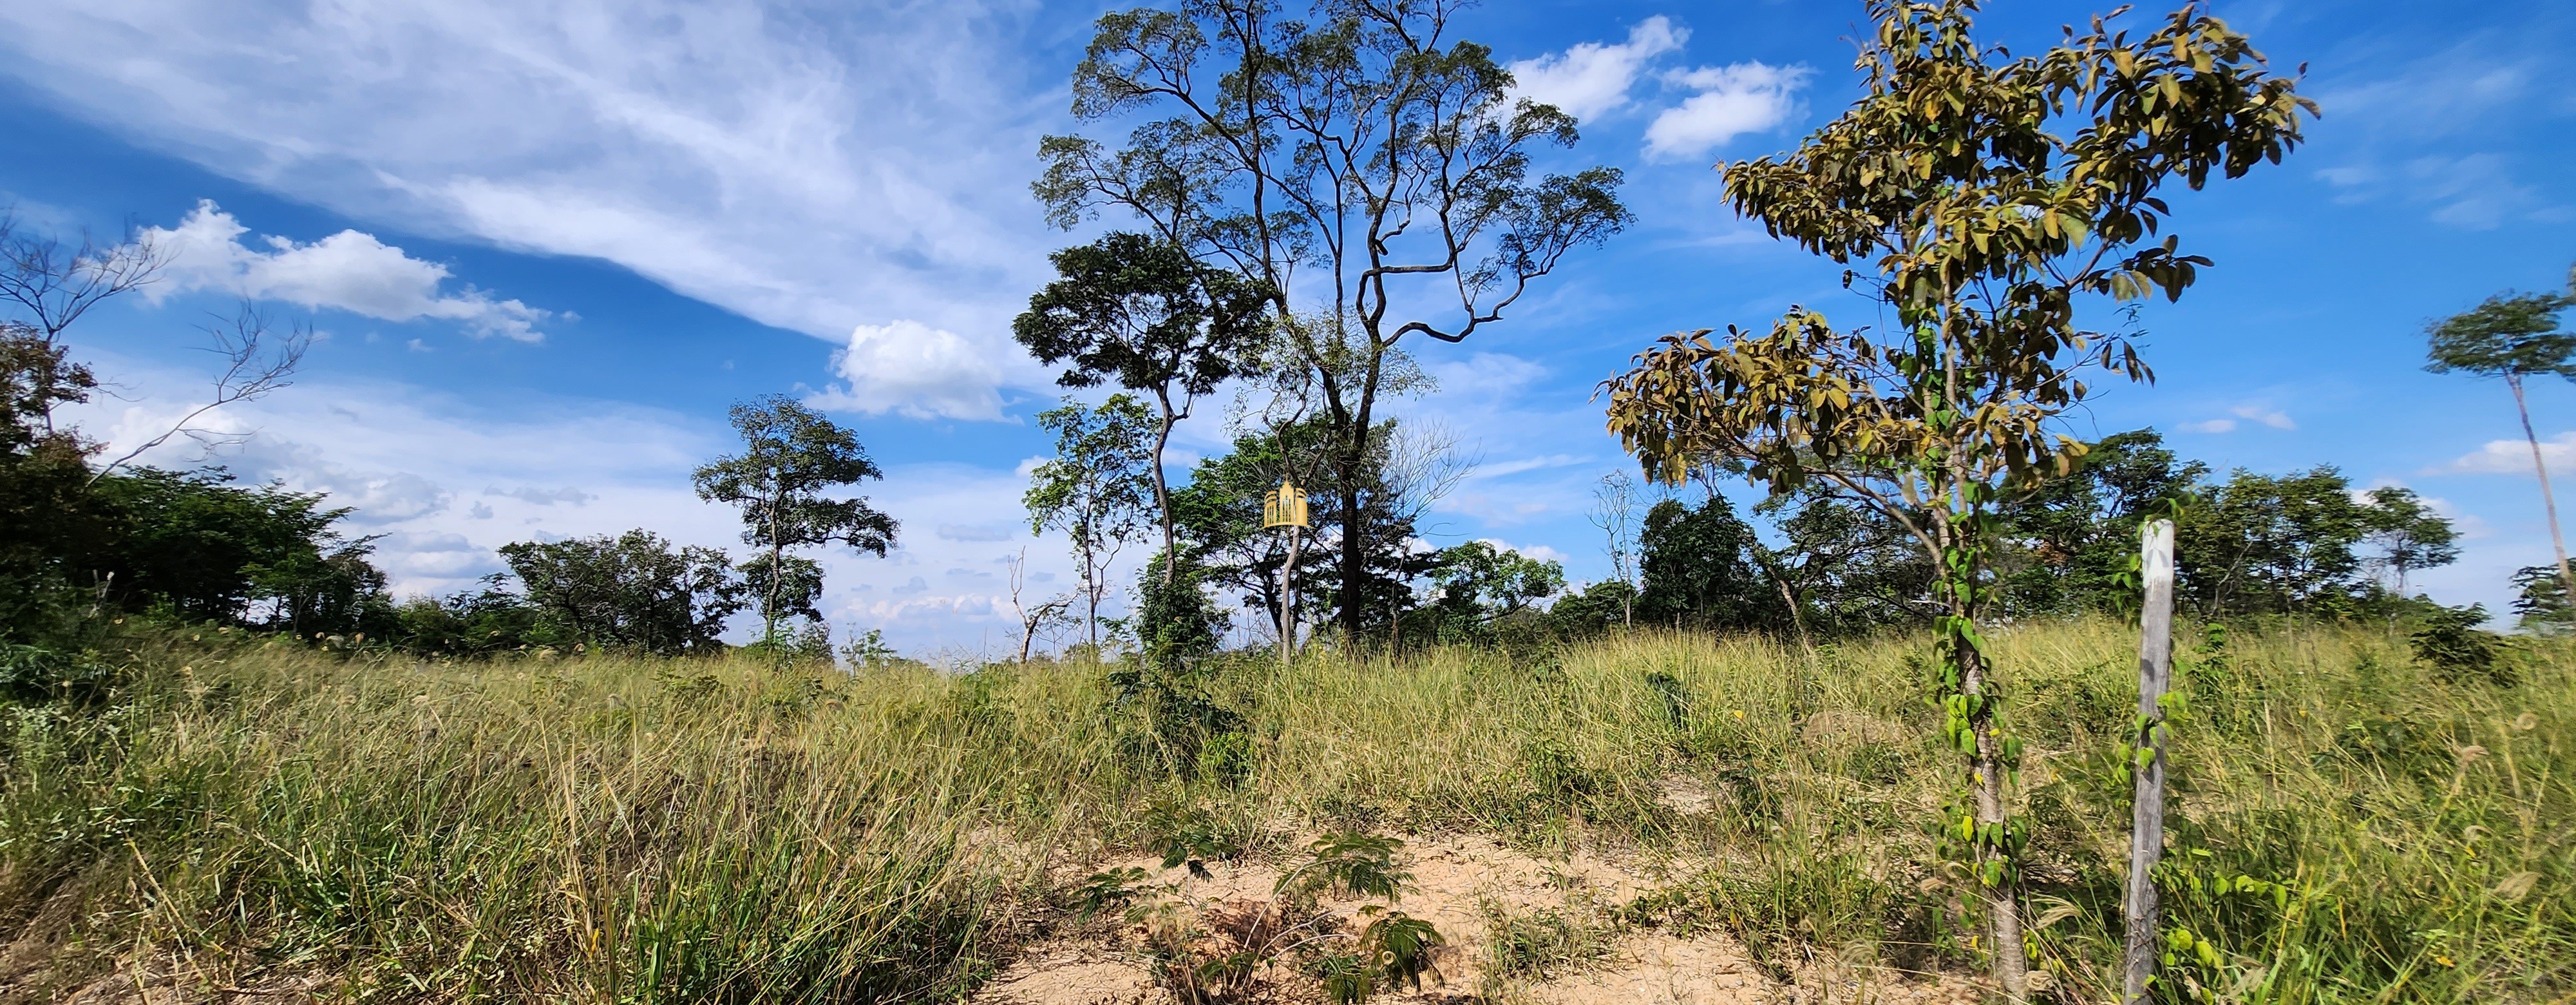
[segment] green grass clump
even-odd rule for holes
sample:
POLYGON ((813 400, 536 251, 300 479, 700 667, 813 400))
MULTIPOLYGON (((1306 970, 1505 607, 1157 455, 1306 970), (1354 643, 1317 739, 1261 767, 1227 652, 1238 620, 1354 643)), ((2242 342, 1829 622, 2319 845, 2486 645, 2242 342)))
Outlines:
MULTIPOLYGON (((1667 886, 1603 915, 1730 931, 1783 968, 1822 949, 1912 968, 1973 968, 1981 952, 1931 828, 1958 781, 1922 696, 1924 645, 1906 637, 1797 651, 1763 640, 1638 632, 1516 663, 1495 652, 1451 647, 1395 658, 1224 659, 1193 674, 1187 700, 1224 714, 1161 717, 1086 664, 778 673, 752 663, 594 658, 456 664, 220 638, 143 637, 107 659, 120 676, 98 699, 0 703, 0 922, 59 940, 50 978, 65 986, 144 958, 182 960, 209 981, 313 976, 341 992, 462 1001, 926 1000, 962 993, 1060 917, 1108 851, 1222 858, 1288 848, 1300 831, 1485 831, 1542 855, 1605 844, 1685 866, 1667 886)), ((2193 935, 2171 975, 2217 999, 2276 1001, 2554 1001, 2576 991, 2576 649, 2562 641, 2517 641, 2488 674, 2438 673, 2388 630, 2283 624, 2182 651, 2192 711, 2175 727, 2172 920, 2193 935)), ((2113 752, 2133 706, 2135 634, 2115 622, 2025 625, 1992 638, 2014 728, 2029 741, 2019 781, 2034 834, 2029 893, 2040 964, 2064 1001, 2114 998, 2127 812, 2113 752)), ((1587 953, 1588 938, 1530 919, 1525 957, 1536 967, 1587 953)))

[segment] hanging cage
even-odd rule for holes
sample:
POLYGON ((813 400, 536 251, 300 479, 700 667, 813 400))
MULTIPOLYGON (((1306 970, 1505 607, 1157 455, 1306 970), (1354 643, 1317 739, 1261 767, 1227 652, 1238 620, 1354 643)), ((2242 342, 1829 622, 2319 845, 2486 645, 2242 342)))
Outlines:
POLYGON ((1302 492, 1284 478, 1277 491, 1264 496, 1264 528, 1292 527, 1303 528, 1310 526, 1308 502, 1302 492))

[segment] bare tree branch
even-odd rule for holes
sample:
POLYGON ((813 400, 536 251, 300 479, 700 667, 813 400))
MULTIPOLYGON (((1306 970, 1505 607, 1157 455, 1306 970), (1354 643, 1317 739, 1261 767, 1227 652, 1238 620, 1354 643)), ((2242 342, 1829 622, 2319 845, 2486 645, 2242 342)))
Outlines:
POLYGON ((211 445, 225 438, 210 438, 193 424, 204 416, 229 404, 254 400, 289 384, 312 340, 311 324, 298 321, 281 334, 272 332, 267 313, 245 299, 233 316, 201 327, 212 343, 207 349, 225 361, 214 381, 211 399, 187 413, 171 427, 98 468, 89 479, 91 484, 177 436, 186 435, 211 445))

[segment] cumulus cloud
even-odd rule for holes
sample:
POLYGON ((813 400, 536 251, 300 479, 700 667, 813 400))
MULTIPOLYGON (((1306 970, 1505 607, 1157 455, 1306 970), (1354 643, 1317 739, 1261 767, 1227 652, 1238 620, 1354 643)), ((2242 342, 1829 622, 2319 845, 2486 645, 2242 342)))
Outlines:
POLYGON ((1011 525, 973 525, 939 524, 935 532, 938 537, 944 540, 959 542, 998 542, 1011 540, 1018 536, 1018 527, 1011 525))
POLYGON ((1634 25, 1625 43, 1584 42, 1560 52, 1508 64, 1514 79, 1513 95, 1538 103, 1553 105, 1580 120, 1590 120, 1628 105, 1631 88, 1653 58, 1679 49, 1689 36, 1688 29, 1675 26, 1666 16, 1656 15, 1634 25))
POLYGON ((1002 418, 999 388, 1004 372, 993 347, 978 346, 956 333, 903 319, 888 325, 858 325, 833 360, 834 374, 843 381, 812 399, 817 406, 879 415, 890 411, 912 417, 993 420, 1002 418))
MULTIPOLYGON (((2445 465, 2429 470, 2426 474, 2504 474, 2530 476, 2534 475, 2532 449, 2528 440, 2491 440, 2476 451, 2457 458, 2445 465)), ((2569 431, 2541 441, 2539 447, 2545 463, 2557 474, 2569 472, 2571 462, 2576 462, 2576 431, 2569 431)))
MULTIPOLYGON (((552 315, 514 299, 499 300, 469 285, 452 294, 441 290, 451 275, 446 265, 417 259, 367 233, 347 229, 307 244, 269 235, 254 243, 241 240, 250 229, 210 200, 202 200, 175 228, 147 227, 143 236, 171 256, 160 283, 146 288, 146 295, 156 300, 178 291, 209 289, 255 299, 281 301, 317 309, 337 309, 381 320, 401 322, 425 319, 456 321, 478 337, 497 335, 529 342, 542 337, 534 326, 552 315)), ((425 349, 417 339, 411 348, 425 349)))
POLYGON ((1702 156, 1739 135, 1771 130, 1783 125, 1798 108, 1797 96, 1812 72, 1803 65, 1777 67, 1756 61, 1666 73, 1667 85, 1696 92, 1658 115, 1645 131, 1646 155, 1651 159, 1673 159, 1702 156))

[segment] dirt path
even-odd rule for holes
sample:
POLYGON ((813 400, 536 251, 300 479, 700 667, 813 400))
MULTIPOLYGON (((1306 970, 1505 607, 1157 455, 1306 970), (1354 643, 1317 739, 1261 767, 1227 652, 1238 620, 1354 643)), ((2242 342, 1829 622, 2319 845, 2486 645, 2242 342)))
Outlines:
MULTIPOLYGON (((1820 962, 1791 982, 1774 981, 1730 936, 1709 931, 1682 938, 1660 929, 1610 927, 1601 911, 1656 888, 1658 879, 1647 865, 1588 855, 1549 862, 1509 848, 1488 837, 1471 835, 1407 839, 1404 858, 1414 883, 1396 907, 1433 923, 1449 942, 1437 955, 1439 986, 1375 1000, 1414 1003, 1524 1002, 1548 1005, 1828 1005, 1839 1002, 1969 1005, 1978 999, 1974 987, 1961 980, 1900 980, 1879 970, 1820 962), (1553 911, 1557 917, 1589 916, 1603 940, 1581 959, 1534 974, 1494 974, 1489 918, 1553 911)), ((1140 935, 1133 929, 1097 924, 1082 935, 1033 947, 971 999, 977 1005, 1166 1005, 1174 997, 1156 984, 1140 935)), ((1212 864, 1207 877, 1193 877, 1184 869, 1161 870, 1159 860, 1133 859, 1107 863, 1108 868, 1140 867, 1198 901, 1251 901, 1267 897, 1279 871, 1270 863, 1212 864)), ((1327 900, 1323 908, 1356 919, 1361 900, 1327 900)), ((1299 1000, 1286 978, 1276 990, 1281 1001, 1299 1000)))

